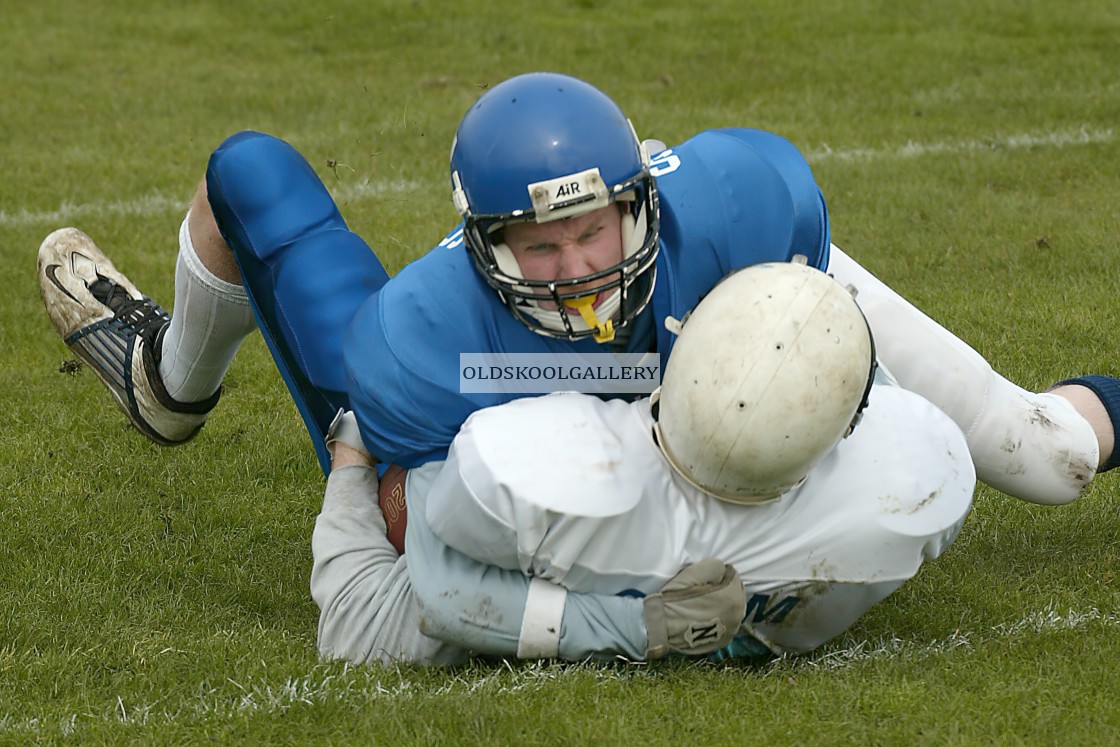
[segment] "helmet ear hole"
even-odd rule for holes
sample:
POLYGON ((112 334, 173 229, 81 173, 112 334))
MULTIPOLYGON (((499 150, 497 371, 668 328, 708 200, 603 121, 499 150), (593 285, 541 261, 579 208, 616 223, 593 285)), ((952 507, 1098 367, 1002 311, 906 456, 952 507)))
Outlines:
POLYGON ((802 264, 774 263, 748 267, 725 278, 692 310, 667 362, 660 394, 659 442, 667 460, 686 481, 719 499, 740 503, 770 501, 803 482, 813 467, 851 431, 868 399, 875 367, 873 342, 869 326, 851 294, 823 272, 802 264))

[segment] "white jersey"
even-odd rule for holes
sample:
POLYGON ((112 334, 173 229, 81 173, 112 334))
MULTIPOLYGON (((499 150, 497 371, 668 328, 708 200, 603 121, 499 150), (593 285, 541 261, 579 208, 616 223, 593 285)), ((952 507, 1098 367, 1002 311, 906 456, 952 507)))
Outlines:
POLYGON ((734 565, 744 579, 749 601, 744 630, 778 653, 808 652, 846 629, 869 608, 915 574, 923 561, 936 557, 953 541, 971 506, 976 474, 962 432, 947 416, 921 397, 893 385, 876 384, 861 424, 799 486, 766 505, 739 505, 716 500, 688 484, 669 467, 653 440, 648 399, 630 404, 571 393, 524 399, 475 413, 467 420, 427 493, 426 518, 436 536, 450 547, 481 562, 555 582, 573 592, 652 594, 687 564, 712 556, 734 565))

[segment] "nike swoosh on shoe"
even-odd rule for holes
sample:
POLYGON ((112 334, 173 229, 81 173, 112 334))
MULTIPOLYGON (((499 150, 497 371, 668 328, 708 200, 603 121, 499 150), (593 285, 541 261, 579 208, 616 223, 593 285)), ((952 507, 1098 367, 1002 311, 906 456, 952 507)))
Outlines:
POLYGON ((76 303, 82 304, 56 277, 56 273, 62 266, 58 264, 50 264, 45 269, 45 273, 48 278, 59 290, 76 303))

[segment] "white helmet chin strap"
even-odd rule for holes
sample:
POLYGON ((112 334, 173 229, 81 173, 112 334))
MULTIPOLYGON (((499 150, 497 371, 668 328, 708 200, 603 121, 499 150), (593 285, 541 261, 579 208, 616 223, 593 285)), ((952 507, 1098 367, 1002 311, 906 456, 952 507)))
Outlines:
MULTIPOLYGON (((585 299, 571 299, 570 308, 580 311, 578 317, 566 311, 543 309, 538 300, 526 300, 522 301, 524 313, 538 321, 544 328, 565 334, 568 329, 565 323, 565 315, 572 329, 579 332, 595 329, 600 331, 595 337, 598 342, 609 342, 614 336, 612 321, 621 307, 621 289, 616 289, 596 308, 591 308, 591 303, 578 304, 585 299)), ((621 237, 625 260, 631 258, 644 244, 647 227, 646 207, 643 203, 636 220, 627 209, 621 213, 621 237)), ((497 266, 505 274, 513 278, 522 278, 523 274, 511 249, 504 243, 495 243, 492 248, 497 266)), ((519 291, 529 294, 536 291, 526 286, 513 286, 519 291)), ((586 297, 590 302, 595 297, 586 297)))

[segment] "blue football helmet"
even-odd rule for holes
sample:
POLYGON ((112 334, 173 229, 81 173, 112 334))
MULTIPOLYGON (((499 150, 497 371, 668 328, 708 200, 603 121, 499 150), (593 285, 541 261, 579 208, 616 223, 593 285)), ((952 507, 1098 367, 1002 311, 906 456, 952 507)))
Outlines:
POLYGON ((530 73, 506 80, 482 95, 461 120, 452 148, 450 166, 454 203, 465 220, 464 239, 477 269, 520 321, 539 334, 573 340, 591 336, 601 342, 611 341, 633 321, 649 302, 654 285, 659 223, 657 188, 649 170, 649 155, 623 112, 607 95, 584 81, 556 73, 530 73), (545 280, 526 280, 503 237, 503 228, 513 222, 534 221, 541 223, 579 215, 616 203, 622 215, 622 261, 593 275, 545 280), (592 309, 592 301, 601 293, 607 294, 598 309, 592 309), (542 300, 557 310, 541 308, 542 300))

